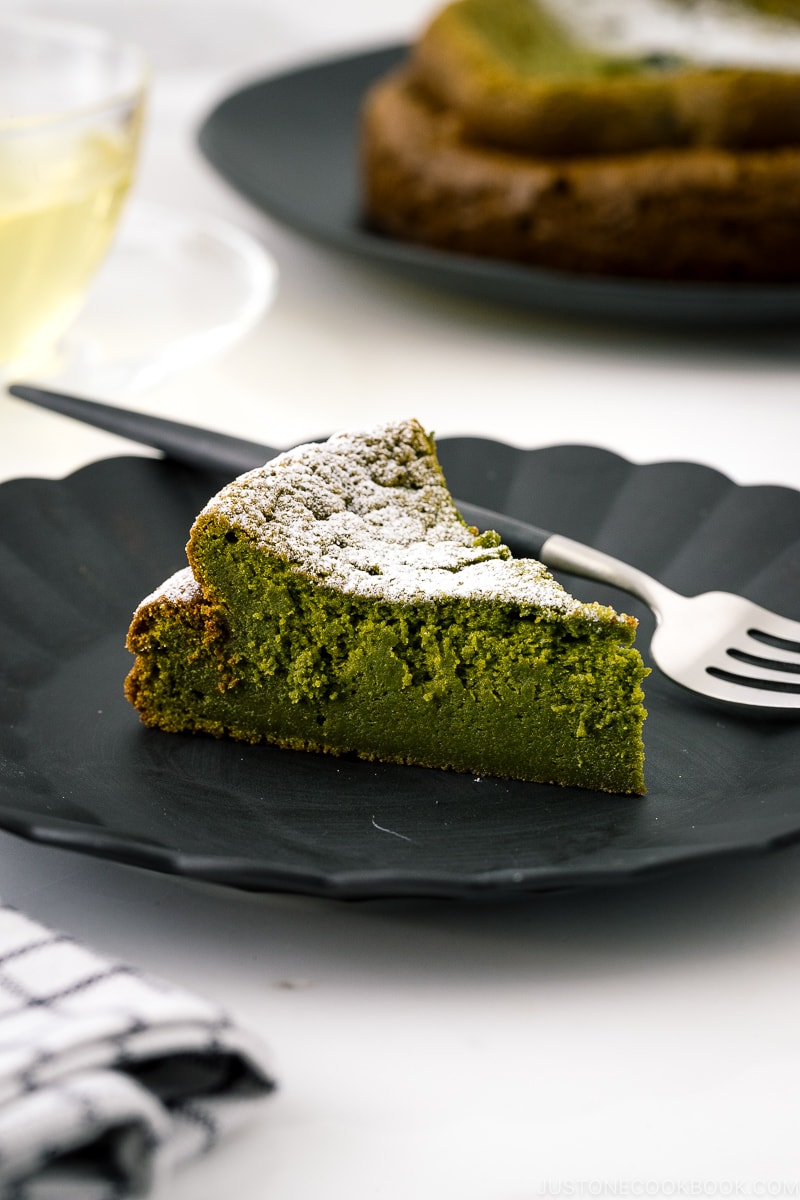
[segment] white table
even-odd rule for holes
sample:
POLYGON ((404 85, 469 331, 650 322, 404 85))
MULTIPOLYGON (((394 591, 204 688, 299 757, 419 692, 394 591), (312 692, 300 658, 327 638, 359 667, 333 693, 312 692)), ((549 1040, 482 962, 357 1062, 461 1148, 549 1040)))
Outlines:
MULTIPOLYGON (((800 1060, 796 991, 800 983, 800 848, 753 861, 727 862, 635 886, 494 905, 416 901, 346 904, 299 897, 241 894, 40 847, 4 834, 0 839, 0 893, 33 916, 220 1000, 271 1043, 281 1090, 242 1132, 185 1172, 156 1200, 304 1200, 325 1195, 360 1200, 526 1200, 546 1195, 744 1195, 794 1195, 800 1187, 796 1084, 800 1060)), ((257 328, 223 357, 139 397, 143 409, 283 445, 340 427, 413 414, 438 433, 482 434, 527 446, 576 441, 604 445, 637 461, 698 459, 739 481, 800 485, 800 338, 766 333, 710 338, 603 329, 498 309, 418 289, 307 243, 248 207, 203 162, 192 140, 197 124, 216 99, 245 79, 312 57, 410 36, 430 6, 421 0, 343 1, 231 0, 30 0, 18 7, 106 20, 144 40, 157 66, 138 195, 227 217, 256 234, 276 258, 282 275, 277 302, 257 328)), ((131 450, 127 443, 1 398, 0 475, 61 475, 94 458, 131 450)))

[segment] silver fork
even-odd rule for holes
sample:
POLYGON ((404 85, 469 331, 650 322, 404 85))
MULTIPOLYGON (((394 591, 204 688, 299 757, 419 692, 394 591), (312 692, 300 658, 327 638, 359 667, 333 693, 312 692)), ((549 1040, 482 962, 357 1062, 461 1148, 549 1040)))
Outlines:
MULTIPOLYGON (((800 622, 785 618, 732 593, 710 592, 691 597, 678 594, 633 566, 586 545, 470 503, 455 500, 466 521, 483 529, 494 529, 516 555, 536 557, 550 567, 614 586, 641 599, 653 610, 657 623, 650 647, 653 660, 663 674, 697 695, 755 713, 800 714, 800 622)), ((14 396, 157 449, 181 462, 238 473, 260 465, 278 452, 270 447, 200 428, 68 395, 19 384, 8 388, 14 396)))

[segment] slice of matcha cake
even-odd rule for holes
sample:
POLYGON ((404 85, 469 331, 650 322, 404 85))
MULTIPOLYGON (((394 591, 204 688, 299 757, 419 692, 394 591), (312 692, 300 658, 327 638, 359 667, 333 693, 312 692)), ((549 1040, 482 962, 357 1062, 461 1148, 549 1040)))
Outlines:
POLYGON ((602 605, 576 601, 534 560, 514 559, 495 533, 478 534, 460 516, 445 484, 432 439, 414 419, 299 447, 232 482, 210 501, 193 524, 187 549, 189 565, 142 602, 133 617, 127 644, 137 659, 126 681, 126 695, 146 723, 168 731, 192 731, 291 748, 627 793, 643 793, 642 680, 646 671, 633 644, 636 621, 602 605))

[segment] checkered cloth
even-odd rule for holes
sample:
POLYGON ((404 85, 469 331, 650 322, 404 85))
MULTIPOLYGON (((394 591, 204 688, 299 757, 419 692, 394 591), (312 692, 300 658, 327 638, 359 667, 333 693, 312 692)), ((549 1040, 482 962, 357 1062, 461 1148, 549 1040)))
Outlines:
POLYGON ((105 959, 67 935, 50 930, 9 907, 0 905, 0 1196, 5 1200, 112 1200, 143 1195, 178 1163, 210 1149, 232 1121, 273 1089, 263 1047, 235 1025, 216 1005, 121 962, 105 959))

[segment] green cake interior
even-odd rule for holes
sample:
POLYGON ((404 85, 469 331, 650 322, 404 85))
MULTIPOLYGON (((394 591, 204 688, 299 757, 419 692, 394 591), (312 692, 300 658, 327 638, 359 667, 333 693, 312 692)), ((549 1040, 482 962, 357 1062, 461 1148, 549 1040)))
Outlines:
POLYGON ((513 559, 494 534, 478 535, 462 522, 445 486, 431 440, 416 422, 405 422, 362 437, 351 434, 320 447, 304 447, 294 452, 228 486, 197 518, 187 549, 191 566, 142 603, 134 619, 127 644, 137 657, 125 689, 147 723, 172 731, 187 730, 300 749, 356 754, 360 757, 623 792, 643 792, 642 680, 646 672, 634 645, 635 623, 605 607, 574 601, 537 562, 513 559))

